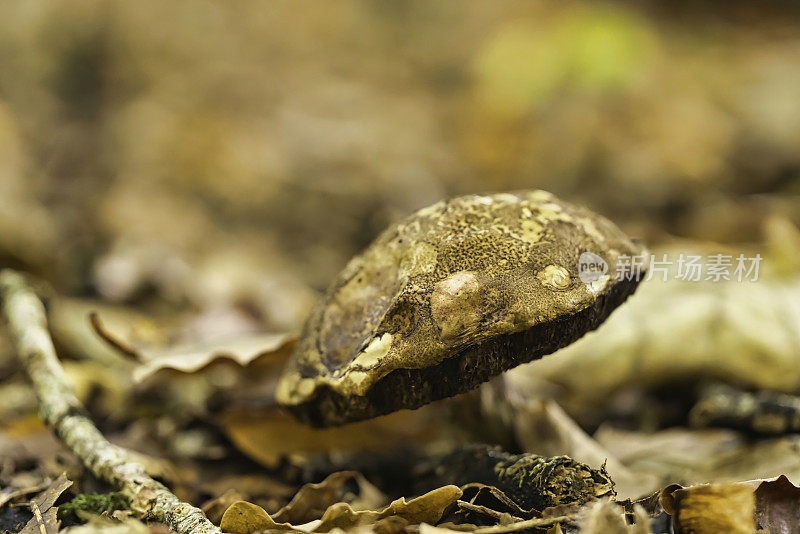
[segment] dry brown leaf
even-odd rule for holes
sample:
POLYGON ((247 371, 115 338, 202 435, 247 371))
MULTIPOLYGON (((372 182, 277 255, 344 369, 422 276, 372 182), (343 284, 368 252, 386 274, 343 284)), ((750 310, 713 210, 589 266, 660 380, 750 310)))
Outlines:
MULTIPOLYGON (((184 373, 194 373, 205 369, 215 363, 228 360, 240 367, 256 364, 257 360, 264 358, 282 362, 293 350, 296 338, 295 334, 277 333, 244 334, 236 333, 236 326, 231 327, 235 333, 228 335, 219 331, 207 339, 200 336, 184 336, 192 340, 164 346, 138 340, 130 335, 120 335, 121 330, 119 326, 113 332, 106 326, 105 319, 96 314, 91 314, 91 324, 96 334, 115 350, 124 355, 144 363, 134 370, 133 377, 138 382, 144 381, 162 370, 169 370, 184 373)), ((192 325, 192 320, 186 324, 192 325)))
POLYGON ((281 359, 293 349, 295 337, 289 334, 264 334, 215 343, 185 344, 171 347, 162 351, 149 351, 145 353, 146 363, 134 371, 134 379, 140 383, 161 370, 173 370, 185 373, 192 373, 202 370, 220 360, 229 360, 243 367, 253 364, 260 358, 268 358, 281 359))
POLYGON ((365 525, 373 525, 382 520, 392 517, 398 517, 409 524, 434 523, 438 521, 446 507, 456 501, 463 494, 457 486, 444 486, 408 501, 404 498, 397 499, 381 511, 355 511, 349 504, 341 502, 328 507, 321 518, 301 525, 293 525, 285 522, 279 523, 262 508, 243 501, 235 503, 223 514, 221 525, 222 530, 234 534, 250 534, 268 529, 291 530, 302 532, 327 532, 337 528, 343 529, 365 525))
POLYGON ((343 500, 344 485, 353 480, 359 487, 359 508, 365 509, 374 508, 385 505, 386 501, 386 496, 371 484, 359 473, 352 471, 342 471, 330 475, 320 483, 304 485, 295 495, 289 503, 271 517, 277 522, 299 524, 306 523, 322 516, 329 507, 343 500))
POLYGON ((392 516, 398 516, 406 520, 409 524, 434 523, 439 520, 445 508, 462 496, 461 490, 456 486, 449 485, 431 491, 423 495, 407 501, 404 497, 391 502, 388 507, 379 512, 365 511, 354 511, 347 503, 338 503, 327 510, 321 520, 321 525, 316 529, 324 533, 336 527, 343 528, 356 525, 365 525, 392 516))
POLYGON ((660 502, 665 511, 677 521, 676 534, 680 534, 680 528, 704 528, 708 530, 692 530, 692 532, 712 532, 715 525, 734 524, 744 522, 745 526, 738 530, 728 530, 732 532, 752 532, 744 529, 753 523, 755 528, 775 534, 790 534, 800 531, 800 487, 793 484, 784 474, 774 478, 753 480, 723 485, 698 485, 685 488, 675 484, 664 489, 661 494, 660 502))
POLYGON ((673 519, 673 528, 676 534, 716 534, 722 532, 733 534, 752 534, 755 529, 755 499, 753 488, 746 483, 735 483, 731 484, 719 484, 697 485, 686 488, 676 485, 666 488, 662 493, 660 501, 663 508, 673 519))
POLYGON ((243 501, 239 501, 232 504, 223 514, 220 524, 222 530, 231 534, 250 534, 270 529, 293 530, 293 526, 286 524, 277 524, 262 507, 243 501))
POLYGON ((774 479, 760 481, 755 489, 756 509, 756 519, 758 528, 766 530, 772 534, 790 534, 800 532, 800 488, 792 483, 786 476, 782 475, 774 479))
POLYGON ((236 489, 230 488, 214 498, 207 501, 201 506, 201 510, 212 523, 219 524, 224 513, 227 509, 235 503, 243 500, 244 496, 236 489))
POLYGON ((30 508, 34 516, 19 532, 19 534, 56 534, 59 529, 59 521, 57 517, 57 509, 52 508, 43 512, 32 502, 30 508))

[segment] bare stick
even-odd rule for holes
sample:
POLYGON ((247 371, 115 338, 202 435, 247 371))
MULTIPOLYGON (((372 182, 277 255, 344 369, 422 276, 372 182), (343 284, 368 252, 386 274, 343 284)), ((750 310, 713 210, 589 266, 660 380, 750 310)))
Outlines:
POLYGON ((67 447, 76 454, 94 475, 116 486, 131 499, 131 508, 147 519, 159 521, 180 534, 221 533, 204 515, 201 510, 179 500, 169 489, 146 474, 144 467, 134 460, 131 452, 108 442, 90 420, 81 404, 73 394, 63 370, 59 363, 48 329, 43 305, 21 274, 8 270, 0 272, 0 298, 9 323, 20 360, 31 380, 39 400, 41 417, 67 447))

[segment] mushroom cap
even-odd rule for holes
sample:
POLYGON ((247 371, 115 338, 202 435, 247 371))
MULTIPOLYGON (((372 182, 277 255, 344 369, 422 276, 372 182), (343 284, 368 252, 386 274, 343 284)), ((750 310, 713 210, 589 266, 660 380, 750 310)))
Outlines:
POLYGON ((276 398, 299 418, 315 426, 335 425, 382 415, 403 408, 412 408, 472 389, 500 372, 558 350, 595 328, 634 291, 642 276, 626 276, 614 268, 619 258, 641 256, 646 252, 604 217, 561 201, 543 190, 486 195, 468 195, 436 203, 387 228, 367 249, 352 259, 336 279, 307 320, 294 353, 278 382, 276 398), (579 268, 579 261, 594 259, 594 271, 579 268))

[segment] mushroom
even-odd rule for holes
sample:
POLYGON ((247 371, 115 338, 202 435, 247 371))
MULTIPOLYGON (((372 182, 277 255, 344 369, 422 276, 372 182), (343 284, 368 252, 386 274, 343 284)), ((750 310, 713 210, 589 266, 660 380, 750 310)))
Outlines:
POLYGON ((644 255, 644 247, 632 241, 606 218, 562 201, 544 191, 464 196, 436 203, 387 228, 368 248, 351 260, 330 287, 307 321, 294 353, 278 382, 276 398, 300 419, 315 426, 339 425, 421 405, 473 389, 496 374, 559 350, 601 324, 636 288, 642 276, 613 267, 621 259, 644 255))

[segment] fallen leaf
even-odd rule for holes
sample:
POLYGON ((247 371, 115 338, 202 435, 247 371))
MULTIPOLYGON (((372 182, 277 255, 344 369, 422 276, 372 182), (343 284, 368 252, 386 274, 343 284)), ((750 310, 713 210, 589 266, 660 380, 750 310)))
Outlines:
POLYGON ((752 483, 735 483, 731 484, 704 484, 684 488, 676 484, 665 488, 660 499, 662 507, 671 516, 675 534, 714 534, 722 532, 733 534, 752 534, 755 529, 755 498, 752 483))
MULTIPOLYGON (((254 363, 261 358, 268 358, 282 361, 293 350, 296 336, 292 334, 274 333, 227 335, 223 332, 209 338, 163 346, 139 342, 135 339, 110 331, 98 314, 92 314, 90 318, 92 327, 97 335, 115 350, 128 357, 144 363, 134 370, 133 377, 138 382, 142 382, 162 370, 170 370, 185 373, 193 373, 203 370, 216 362, 227 360, 241 367, 245 367, 254 363)), ((184 336, 196 340, 199 336, 184 336)))
POLYGON ((800 532, 800 488, 792 483, 786 476, 782 475, 774 479, 760 482, 755 490, 756 510, 755 514, 758 528, 766 530, 772 534, 791 534, 800 532))
POLYGON ((360 507, 367 508, 374 508, 385 504, 386 500, 385 495, 372 485, 359 473, 352 471, 342 471, 330 475, 320 483, 304 485, 297 493, 288 504, 272 516, 275 521, 296 524, 302 524, 321 517, 329 507, 343 500, 344 486, 352 481, 359 485, 360 507))
POLYGON ((52 508, 44 512, 41 511, 36 504, 32 502, 30 508, 34 516, 20 531, 19 534, 55 534, 58 532, 60 523, 57 517, 57 510, 52 508))
POLYGON ((345 529, 365 525, 373 525, 382 520, 392 517, 400 518, 409 524, 434 523, 440 519, 445 509, 463 494, 457 486, 444 486, 408 501, 404 498, 397 499, 380 511, 361 510, 356 512, 348 503, 340 502, 328 507, 320 518, 297 526, 286 522, 278 522, 259 506, 242 501, 233 504, 223 515, 220 526, 223 531, 235 534, 249 534, 269 529, 288 530, 303 532, 327 532, 337 528, 345 529))
POLYGON ((371 524, 380 519, 392 516, 400 516, 411 524, 430 523, 435 523, 440 519, 445 508, 452 503, 463 494, 457 486, 448 485, 431 491, 421 496, 407 501, 404 497, 391 502, 388 507, 379 512, 367 511, 355 511, 346 503, 338 503, 329 508, 321 519, 321 523, 315 530, 322 532, 326 532, 336 527, 343 528, 358 525, 371 524))
POLYGON ((235 503, 243 500, 242 494, 238 491, 234 489, 228 489, 217 497, 206 502, 201 507, 201 509, 208 519, 213 523, 218 524, 220 521, 225 511, 235 503))
POLYGON ((220 528, 225 532, 232 534, 249 534, 270 529, 292 530, 293 526, 286 524, 279 524, 274 521, 264 509, 259 506, 243 501, 238 501, 230 506, 223 514, 220 524, 220 528))
POLYGON ((146 363, 134 370, 134 379, 139 382, 143 381, 163 369, 169 369, 186 373, 193 373, 201 370, 220 360, 230 360, 243 367, 253 363, 260 358, 276 358, 285 353, 291 352, 294 342, 294 336, 287 334, 265 334, 211 344, 188 344, 172 347, 166 350, 147 352, 146 363))

